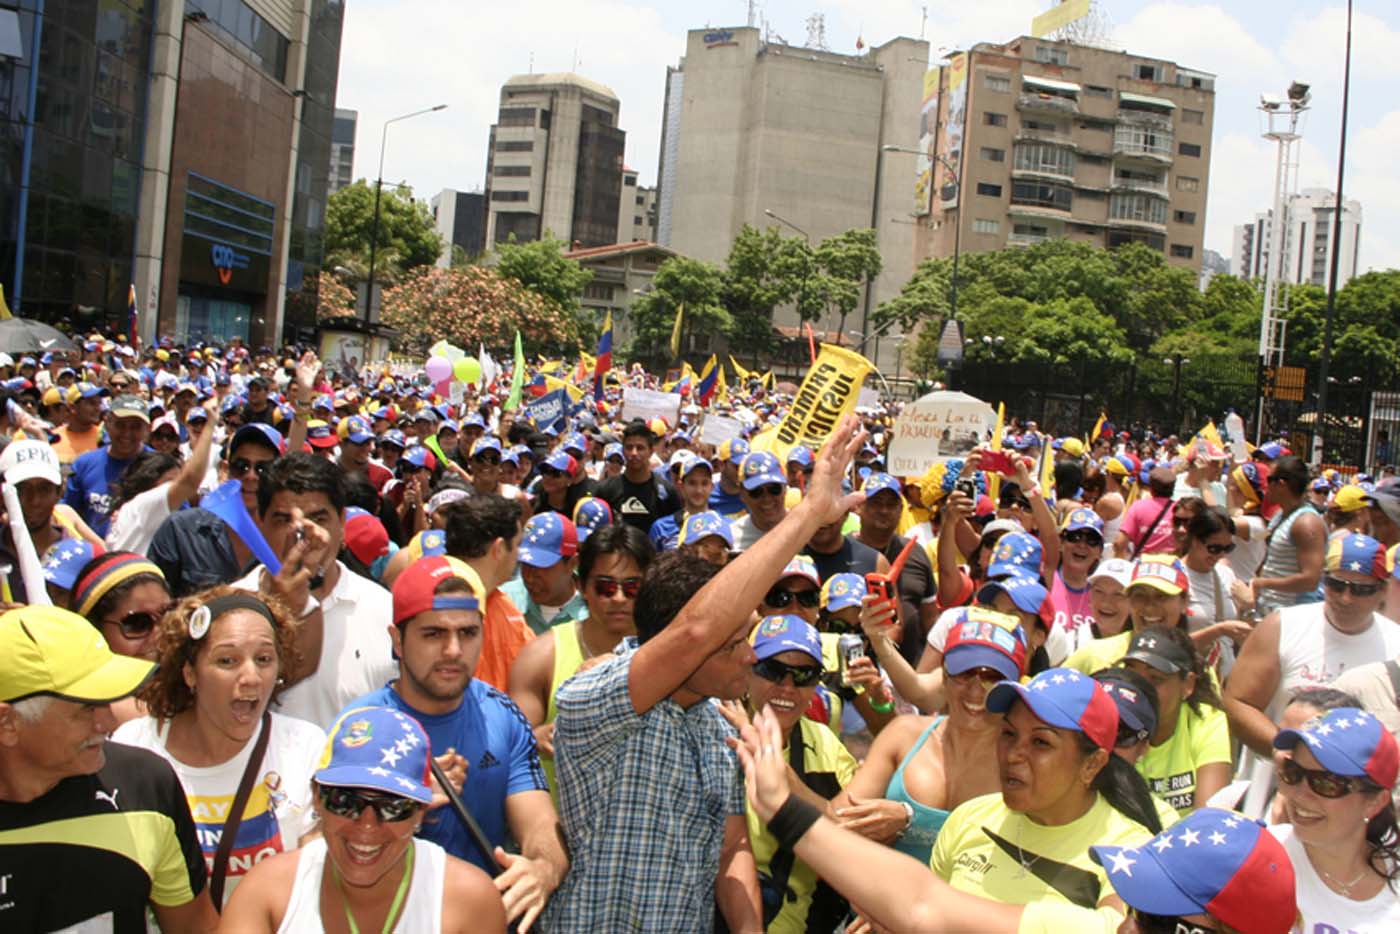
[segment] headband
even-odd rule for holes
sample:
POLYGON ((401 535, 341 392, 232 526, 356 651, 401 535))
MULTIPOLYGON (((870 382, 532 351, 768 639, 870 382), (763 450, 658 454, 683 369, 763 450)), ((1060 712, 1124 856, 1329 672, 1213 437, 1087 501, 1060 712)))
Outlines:
POLYGON ((191 615, 188 622, 188 630, 192 639, 197 640, 202 639, 217 618, 237 610, 247 610, 253 612, 267 620, 275 629, 279 628, 279 623, 269 608, 262 600, 250 593, 238 592, 214 598, 196 609, 191 615))
POLYGON ((75 582, 72 592, 74 610, 81 616, 87 617, 95 605, 111 590, 139 575, 150 574, 164 582, 165 578, 159 567, 143 556, 130 552, 111 552, 94 560, 89 570, 75 582))

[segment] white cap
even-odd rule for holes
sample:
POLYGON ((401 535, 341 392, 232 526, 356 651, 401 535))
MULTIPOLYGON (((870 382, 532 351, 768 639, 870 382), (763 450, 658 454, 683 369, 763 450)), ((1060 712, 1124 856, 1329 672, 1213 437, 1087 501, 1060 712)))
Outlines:
POLYGON ((7 353, 0 352, 0 366, 13 367, 14 363, 13 357, 7 353))
POLYGON ((45 442, 25 439, 11 442, 0 455, 0 470, 6 482, 15 485, 30 479, 44 479, 58 485, 63 481, 58 458, 52 447, 45 442))
POLYGON ((1089 576, 1089 581, 1104 577, 1110 578, 1126 588, 1131 580, 1133 568, 1133 562, 1120 558, 1110 558, 1100 562, 1093 572, 1089 576))
POLYGON ((692 459, 698 456, 693 451, 682 449, 673 453, 670 458, 668 464, 668 470, 679 466, 683 466, 692 459))

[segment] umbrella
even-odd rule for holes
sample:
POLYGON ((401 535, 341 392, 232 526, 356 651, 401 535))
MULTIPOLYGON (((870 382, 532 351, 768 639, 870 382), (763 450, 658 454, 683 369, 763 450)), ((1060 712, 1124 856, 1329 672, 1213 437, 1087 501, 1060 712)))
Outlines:
POLYGON ((10 318, 0 322, 0 350, 13 355, 26 353, 59 352, 73 351, 79 349, 73 340, 52 326, 35 320, 22 318, 10 318))

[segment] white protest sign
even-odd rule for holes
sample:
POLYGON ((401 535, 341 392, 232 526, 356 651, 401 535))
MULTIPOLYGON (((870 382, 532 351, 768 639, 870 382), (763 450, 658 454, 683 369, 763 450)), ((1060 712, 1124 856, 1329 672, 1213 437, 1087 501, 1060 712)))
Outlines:
POLYGON ((622 415, 624 421, 639 419, 649 422, 655 418, 662 418, 670 426, 677 424, 682 397, 677 393, 662 392, 631 387, 626 387, 624 391, 622 415))
POLYGON ((877 388, 867 386, 863 386, 858 394, 857 403, 857 408, 877 409, 880 404, 880 394, 877 388))
POLYGON ((976 447, 987 442, 989 432, 995 427, 996 413, 989 404, 962 392, 933 392, 906 406, 894 423, 887 455, 887 469, 890 474, 901 477, 920 477, 934 464, 953 458, 963 458, 976 447))
POLYGON ((704 443, 717 446, 742 435, 743 424, 737 419, 711 414, 707 414, 702 423, 699 440, 704 443))

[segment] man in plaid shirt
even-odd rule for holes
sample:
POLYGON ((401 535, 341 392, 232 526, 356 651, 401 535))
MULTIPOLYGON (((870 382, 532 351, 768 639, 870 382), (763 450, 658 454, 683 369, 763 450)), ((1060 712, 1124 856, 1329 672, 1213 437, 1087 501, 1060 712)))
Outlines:
POLYGON ((859 501, 863 494, 843 495, 841 480, 865 437, 856 420, 847 418, 824 447, 801 505, 723 570, 693 556, 667 552, 651 566, 636 598, 635 615, 640 647, 581 672, 558 688, 554 739, 562 816, 573 867, 547 908, 547 929, 561 931, 707 931, 713 928, 716 902, 732 931, 757 931, 763 927, 755 864, 746 832, 743 777, 723 738, 733 734, 710 698, 733 699, 743 695, 754 657, 748 638, 754 610, 786 564, 819 529, 859 501))

